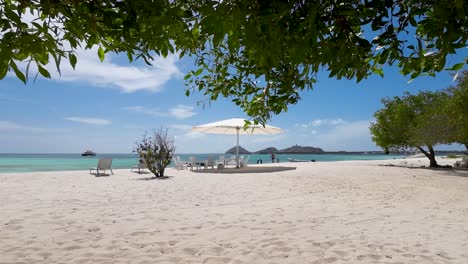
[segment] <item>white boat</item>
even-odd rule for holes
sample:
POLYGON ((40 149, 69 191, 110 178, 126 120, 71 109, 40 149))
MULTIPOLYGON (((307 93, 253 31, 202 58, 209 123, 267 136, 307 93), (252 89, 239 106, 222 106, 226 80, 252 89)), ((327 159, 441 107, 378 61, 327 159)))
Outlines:
POLYGON ((84 156, 96 156, 96 153, 91 150, 87 150, 80 155, 84 156))
POLYGON ((315 162, 315 160, 311 159, 313 160, 305 160, 290 158, 288 158, 288 161, 291 162, 315 162))

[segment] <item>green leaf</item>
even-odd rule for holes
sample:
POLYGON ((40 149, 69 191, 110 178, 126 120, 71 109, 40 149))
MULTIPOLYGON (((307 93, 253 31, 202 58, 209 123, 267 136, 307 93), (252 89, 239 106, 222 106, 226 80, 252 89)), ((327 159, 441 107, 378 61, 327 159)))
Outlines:
POLYGON ((456 71, 461 70, 464 66, 466 64, 462 63, 457 63, 459 64, 456 64, 451 68, 448 70, 456 71))
POLYGON ((382 78, 384 75, 383 70, 380 68, 375 68, 374 67, 373 72, 381 76, 382 78))
POLYGON ((98 53, 99 58, 102 63, 105 57, 105 53, 103 48, 101 47, 103 46, 99 46, 98 53))
POLYGON ((162 48, 164 49, 160 49, 162 50, 160 51, 163 58, 166 58, 168 54, 168 49, 166 48, 162 48))
POLYGON ((71 65, 74 70, 77 62, 77 59, 75 55, 72 53, 70 53, 69 56, 69 60, 71 65))
POLYGON ((198 37, 200 32, 199 26, 200 25, 196 24, 193 29, 192 32, 192 34, 194 37, 198 37))
POLYGON ((199 68, 196 72, 194 72, 195 77, 196 76, 200 75, 203 71, 203 68, 199 68))
POLYGON ((25 84, 26 84, 27 80, 25 75, 19 70, 15 62, 13 61, 11 61, 10 65, 13 69, 17 77, 25 84))
POLYGON ((186 52, 184 49, 183 51, 181 51, 179 55, 179 59, 182 59, 184 56, 186 52))
POLYGON ((0 80, 2 80, 6 75, 8 71, 8 66, 2 63, 0 63, 0 80))
POLYGON ((129 61, 129 62, 133 62, 133 54, 132 53, 128 51, 127 53, 127 57, 129 61))
POLYGON ((38 66, 39 73, 43 76, 50 79, 51 77, 50 73, 44 68, 42 66, 38 64, 37 66, 38 66))

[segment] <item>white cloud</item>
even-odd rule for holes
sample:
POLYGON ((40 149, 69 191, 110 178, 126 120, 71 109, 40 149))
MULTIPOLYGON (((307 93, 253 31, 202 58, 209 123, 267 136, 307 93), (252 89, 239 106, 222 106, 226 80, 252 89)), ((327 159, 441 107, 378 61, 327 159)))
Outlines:
MULTIPOLYGON (((173 78, 181 78, 183 75, 176 64, 178 60, 178 55, 171 54, 164 58, 156 56, 152 62, 153 66, 144 65, 140 66, 133 64, 132 66, 120 65, 111 61, 113 57, 120 56, 124 56, 113 54, 106 54, 105 60, 101 62, 98 57, 97 52, 98 47, 94 47, 88 50, 80 49, 76 50, 77 63, 74 70, 67 60, 63 59, 60 65, 61 73, 58 73, 54 61, 47 64, 45 68, 50 72, 52 81, 73 82, 84 82, 97 87, 104 87, 117 89, 125 93, 131 93, 141 91, 157 92, 161 91, 166 83, 173 78)), ((35 75, 38 71, 36 66, 31 64, 29 70, 31 76, 35 75)), ((27 64, 23 62, 16 62, 24 72, 27 64)), ((16 78, 14 73, 10 71, 7 76, 16 78)))
POLYGON ((366 150, 376 150, 377 148, 371 139, 371 135, 369 130, 369 126, 370 122, 367 120, 362 120, 360 121, 344 122, 328 131, 316 134, 312 139, 315 143, 316 142, 325 150, 334 151, 343 150, 353 151, 366 150))
POLYGON ((140 113, 152 116, 171 116, 177 119, 185 119, 193 116, 197 113, 193 112, 194 107, 192 106, 182 105, 180 104, 176 106, 167 110, 167 112, 162 111, 158 108, 152 108, 141 106, 134 106, 124 107, 124 111, 125 110, 132 112, 140 113))
POLYGON ((96 125, 110 125, 112 122, 109 120, 97 118, 89 117, 66 117, 65 120, 82 123, 96 125))
POLYGON ((330 126, 334 126, 344 124, 346 123, 343 119, 339 118, 337 119, 318 119, 314 120, 309 123, 309 126, 317 127, 329 125, 330 126))
POLYGON ((132 112, 139 113, 152 116, 167 116, 167 113, 163 113, 159 108, 150 108, 142 106, 128 106, 130 107, 125 107, 122 109, 132 112))
POLYGON ((279 134, 275 135, 247 135, 243 137, 243 142, 245 142, 252 146, 258 148, 253 151, 255 151, 261 148, 266 143, 271 143, 275 144, 275 143, 284 141, 286 138, 286 134, 279 134))
POLYGON ((176 106, 176 107, 169 109, 168 113, 172 116, 178 119, 185 119, 191 117, 197 113, 193 112, 194 107, 191 106, 181 105, 180 104, 176 106))
MULTIPOLYGON (((184 137, 189 138, 187 139, 192 139, 205 137, 208 135, 206 134, 195 132, 190 131, 190 132, 185 133, 183 136, 184 137)), ((202 144, 199 146, 203 146, 203 144, 202 144)))
MULTIPOLYGON (((115 54, 108 53, 102 63, 97 56, 98 46, 94 46, 90 49, 79 48, 75 51, 78 61, 74 70, 67 59, 63 59, 60 66, 61 70, 61 74, 58 73, 54 61, 45 66, 52 76, 52 80, 71 82, 75 82, 79 81, 88 83, 95 86, 115 88, 123 92, 129 93, 144 90, 153 92, 157 92, 161 90, 166 82, 173 78, 179 78, 183 76, 176 64, 178 60, 178 54, 170 54, 165 58, 155 55, 152 62, 153 66, 135 66, 125 66, 110 62, 115 54)), ((39 19, 40 13, 31 14, 28 9, 22 16, 21 20, 33 28, 32 21, 39 19)), ((37 67, 31 63, 30 72, 34 74, 38 72, 37 67)), ((26 68, 26 62, 17 62, 24 71, 26 68)), ((61 29, 62 26, 61 21, 54 21, 54 25, 61 29)), ((13 72, 9 72, 8 76, 14 77, 13 72)), ((125 55, 120 55, 120 57, 127 59, 125 55)), ((82 42, 81 47, 87 46, 82 42)), ((64 49, 72 49, 69 47, 65 46, 64 49)), ((60 38, 64 33, 59 33, 60 38)))
POLYGON ((173 125, 169 125, 169 129, 170 128, 183 131, 189 131, 191 130, 193 126, 189 125, 181 124, 171 124, 173 125))
MULTIPOLYGON (((78 50, 77 55, 78 61, 74 70, 67 62, 62 62, 61 75, 57 73, 51 78, 69 82, 81 81, 87 82, 95 86, 115 88, 123 92, 130 93, 142 90, 157 92, 161 90, 166 82, 173 78, 177 78, 183 76, 176 64, 178 57, 172 54, 164 58, 155 56, 155 60, 152 62, 154 66, 125 66, 114 63, 110 60, 116 55, 106 54, 106 58, 102 63, 97 56, 97 46, 89 50, 78 50)), ((47 68, 51 73, 55 71, 55 66, 51 63, 47 68)))
POLYGON ((335 126, 343 124, 346 124, 347 122, 340 118, 336 118, 338 119, 316 119, 311 121, 307 123, 297 124, 294 125, 297 127, 298 127, 306 129, 312 127, 319 128, 317 127, 330 126, 335 126))
POLYGON ((59 133, 70 132, 66 129, 58 128, 50 128, 36 127, 20 124, 19 123, 6 120, 0 120, 0 132, 24 132, 29 133, 27 132, 36 133, 59 133))
POLYGON ((319 119, 308 122, 305 129, 300 123, 295 125, 296 129, 291 132, 295 135, 283 141, 301 145, 306 145, 315 147, 319 147, 326 151, 339 151, 343 150, 348 151, 356 151, 379 150, 379 149, 372 140, 369 128, 371 120, 356 120, 354 121, 339 119, 319 119))
POLYGON ((30 132, 44 131, 44 129, 40 128, 33 127, 27 126, 22 125, 14 122, 2 120, 0 120, 0 131, 32 131, 30 132))

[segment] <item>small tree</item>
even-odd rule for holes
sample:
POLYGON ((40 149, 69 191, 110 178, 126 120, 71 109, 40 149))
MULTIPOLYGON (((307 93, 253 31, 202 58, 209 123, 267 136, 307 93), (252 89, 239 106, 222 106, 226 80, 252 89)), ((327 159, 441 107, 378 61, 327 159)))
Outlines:
POLYGON ((137 152, 144 161, 151 172, 157 177, 164 177, 164 173, 165 169, 170 163, 172 158, 175 151, 174 140, 168 136, 168 130, 162 128, 158 130, 154 130, 152 134, 148 136, 146 131, 141 140, 136 142, 136 146, 134 151, 137 152))
POLYGON ((468 70, 464 70, 459 78, 456 86, 450 87, 446 90, 447 95, 448 93, 449 98, 445 105, 444 112, 449 116, 448 120, 449 124, 453 129, 452 133, 449 134, 451 142, 456 142, 464 145, 466 149, 466 155, 468 155, 468 70))
POLYGON ((400 149, 415 148, 422 152, 430 161, 430 167, 438 167, 433 146, 442 143, 448 143, 443 136, 451 128, 445 125, 447 119, 445 114, 440 111, 441 106, 446 98, 445 94, 438 92, 421 92, 416 95, 406 94, 402 97, 396 97, 382 100, 385 107, 375 113, 376 122, 371 124, 370 130, 373 136, 372 139, 376 144, 386 150, 391 149, 400 149), (427 146, 427 151, 422 147, 427 146))

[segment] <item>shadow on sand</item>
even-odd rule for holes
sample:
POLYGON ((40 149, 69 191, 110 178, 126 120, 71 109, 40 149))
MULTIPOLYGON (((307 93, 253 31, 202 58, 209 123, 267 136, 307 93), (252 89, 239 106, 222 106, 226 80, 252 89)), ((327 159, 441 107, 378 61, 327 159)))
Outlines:
POLYGON ((468 170, 467 168, 463 168, 443 167, 445 166, 437 167, 431 167, 421 166, 417 167, 413 166, 407 166, 399 164, 398 165, 394 164, 379 164, 379 166, 390 167, 406 168, 412 170, 428 170, 440 172, 448 176, 464 177, 468 177, 468 170))
POLYGON ((132 180, 142 180, 146 181, 151 180, 167 180, 173 178, 173 176, 168 176, 160 177, 150 176, 152 177, 136 178, 132 180))
POLYGON ((464 168, 455 168, 437 167, 438 168, 430 167, 409 167, 409 169, 419 169, 426 170, 437 171, 442 173, 448 176, 464 177, 468 177, 468 169, 464 168))
POLYGON ((105 173, 98 173, 100 174, 94 173, 90 173, 90 174, 95 176, 96 177, 107 177, 111 176, 111 174, 105 173))
POLYGON ((209 169, 195 170, 192 172, 201 173, 215 173, 224 174, 245 173, 265 173, 278 172, 291 170, 295 170, 297 168, 296 167, 274 166, 260 166, 256 167, 252 167, 234 168, 228 168, 217 170, 219 169, 209 169))

